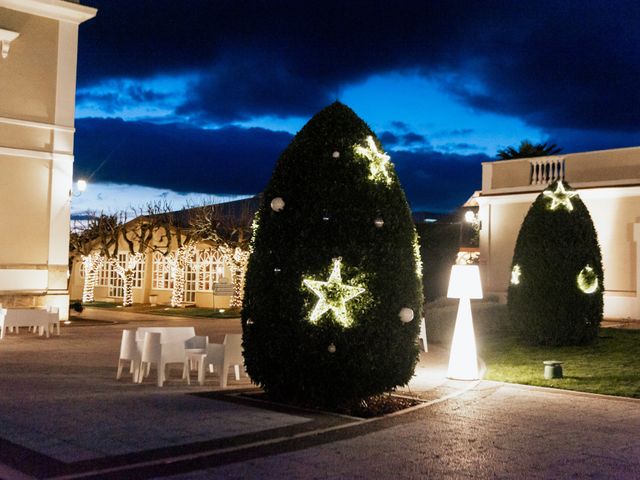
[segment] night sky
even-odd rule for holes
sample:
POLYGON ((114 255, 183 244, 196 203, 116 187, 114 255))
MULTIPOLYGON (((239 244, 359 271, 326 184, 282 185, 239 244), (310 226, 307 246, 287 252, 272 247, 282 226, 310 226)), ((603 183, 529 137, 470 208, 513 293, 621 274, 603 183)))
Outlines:
POLYGON ((373 128, 390 154, 413 210, 447 211, 461 204, 481 185, 481 162, 494 159, 497 149, 518 144, 524 139, 557 143, 564 153, 640 145, 640 1, 362 1, 85 0, 81 3, 99 8, 98 16, 80 27, 76 118, 75 177, 90 179, 89 191, 74 199, 74 210, 111 211, 166 198, 174 206, 257 194, 266 185, 275 161, 297 131, 317 111, 337 99, 348 105, 373 128))

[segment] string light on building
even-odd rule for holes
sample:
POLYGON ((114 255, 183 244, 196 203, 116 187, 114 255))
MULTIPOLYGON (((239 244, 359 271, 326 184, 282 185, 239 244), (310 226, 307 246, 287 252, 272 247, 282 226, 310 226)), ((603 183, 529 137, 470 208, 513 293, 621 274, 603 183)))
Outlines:
POLYGON ((390 166, 390 156, 378 150, 372 136, 367 136, 366 141, 366 147, 357 144, 354 148, 356 153, 369 161, 369 168, 370 172, 369 179, 376 181, 382 181, 387 184, 391 184, 391 178, 388 170, 390 166))
POLYGON ((310 316, 310 321, 315 322, 324 314, 330 310, 333 314, 335 319, 344 326, 348 326, 351 322, 346 309, 346 303, 350 300, 364 292, 364 288, 345 284, 342 282, 341 273, 341 258, 333 259, 333 267, 328 281, 321 281, 309 279, 304 279, 302 283, 317 296, 318 300, 310 316))

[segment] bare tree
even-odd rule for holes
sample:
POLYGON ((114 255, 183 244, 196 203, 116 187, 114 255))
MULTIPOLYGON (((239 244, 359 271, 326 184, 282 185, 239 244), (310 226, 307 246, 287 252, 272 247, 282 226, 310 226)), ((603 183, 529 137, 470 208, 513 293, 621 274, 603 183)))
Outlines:
POLYGON ((193 232, 188 221, 189 214, 187 209, 176 212, 167 212, 161 213, 155 216, 157 222, 157 228, 163 231, 161 238, 162 243, 155 246, 155 250, 163 253, 165 264, 169 271, 173 284, 171 302, 173 307, 184 305, 185 283, 185 274, 188 266, 196 252, 193 232))
POLYGON ((117 255, 119 228, 118 215, 110 215, 102 213, 98 215, 89 215, 83 227, 74 229, 70 235, 70 263, 79 257, 82 262, 84 273, 83 302, 94 302, 94 294, 98 273, 108 259, 117 255))
POLYGON ((117 259, 112 259, 113 268, 123 281, 123 306, 127 307, 133 305, 133 287, 135 279, 135 272, 138 266, 142 264, 148 251, 163 247, 162 240, 168 239, 165 232, 157 246, 154 241, 159 231, 165 227, 162 217, 168 213, 170 207, 167 203, 155 202, 140 208, 131 208, 134 217, 133 221, 127 221, 126 212, 121 215, 120 230, 120 236, 126 244, 128 249, 128 254, 125 264, 121 265, 117 259))
POLYGON ((250 253, 249 248, 252 232, 251 224, 254 213, 246 202, 238 202, 230 204, 211 205, 193 209, 194 213, 190 219, 192 232, 196 238, 210 241, 218 248, 231 272, 234 291, 230 306, 236 308, 241 308, 243 299, 245 278, 250 253))

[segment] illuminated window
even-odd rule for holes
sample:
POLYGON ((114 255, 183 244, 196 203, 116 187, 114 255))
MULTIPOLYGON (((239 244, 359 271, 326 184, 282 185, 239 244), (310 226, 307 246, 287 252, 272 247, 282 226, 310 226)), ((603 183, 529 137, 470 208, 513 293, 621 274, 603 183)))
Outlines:
POLYGON ((198 291, 212 291, 214 284, 220 282, 224 275, 224 264, 223 257, 218 250, 210 249, 198 251, 197 258, 198 286, 198 291))
POLYGON ((170 271, 166 263, 164 255, 159 252, 154 252, 152 260, 152 289, 169 290, 173 288, 173 283, 171 279, 170 271))

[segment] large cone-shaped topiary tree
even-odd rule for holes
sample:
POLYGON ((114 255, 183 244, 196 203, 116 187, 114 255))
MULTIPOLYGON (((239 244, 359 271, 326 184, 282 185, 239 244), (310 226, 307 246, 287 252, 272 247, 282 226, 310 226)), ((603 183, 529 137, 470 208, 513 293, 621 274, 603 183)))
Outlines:
POLYGON ((576 192, 565 183, 556 181, 537 197, 524 220, 517 241, 514 253, 508 297, 509 318, 524 342, 549 345, 576 345, 590 343, 597 335, 603 312, 603 274, 601 254, 596 232, 588 210, 576 192))
POLYGON ((336 102, 315 115, 296 136, 278 160, 255 221, 251 256, 247 273, 242 319, 245 362, 249 376, 274 398, 324 405, 337 405, 365 398, 407 383, 412 376, 418 355, 416 341, 423 302, 420 277, 420 260, 411 213, 393 167, 370 128, 348 107, 336 102))

